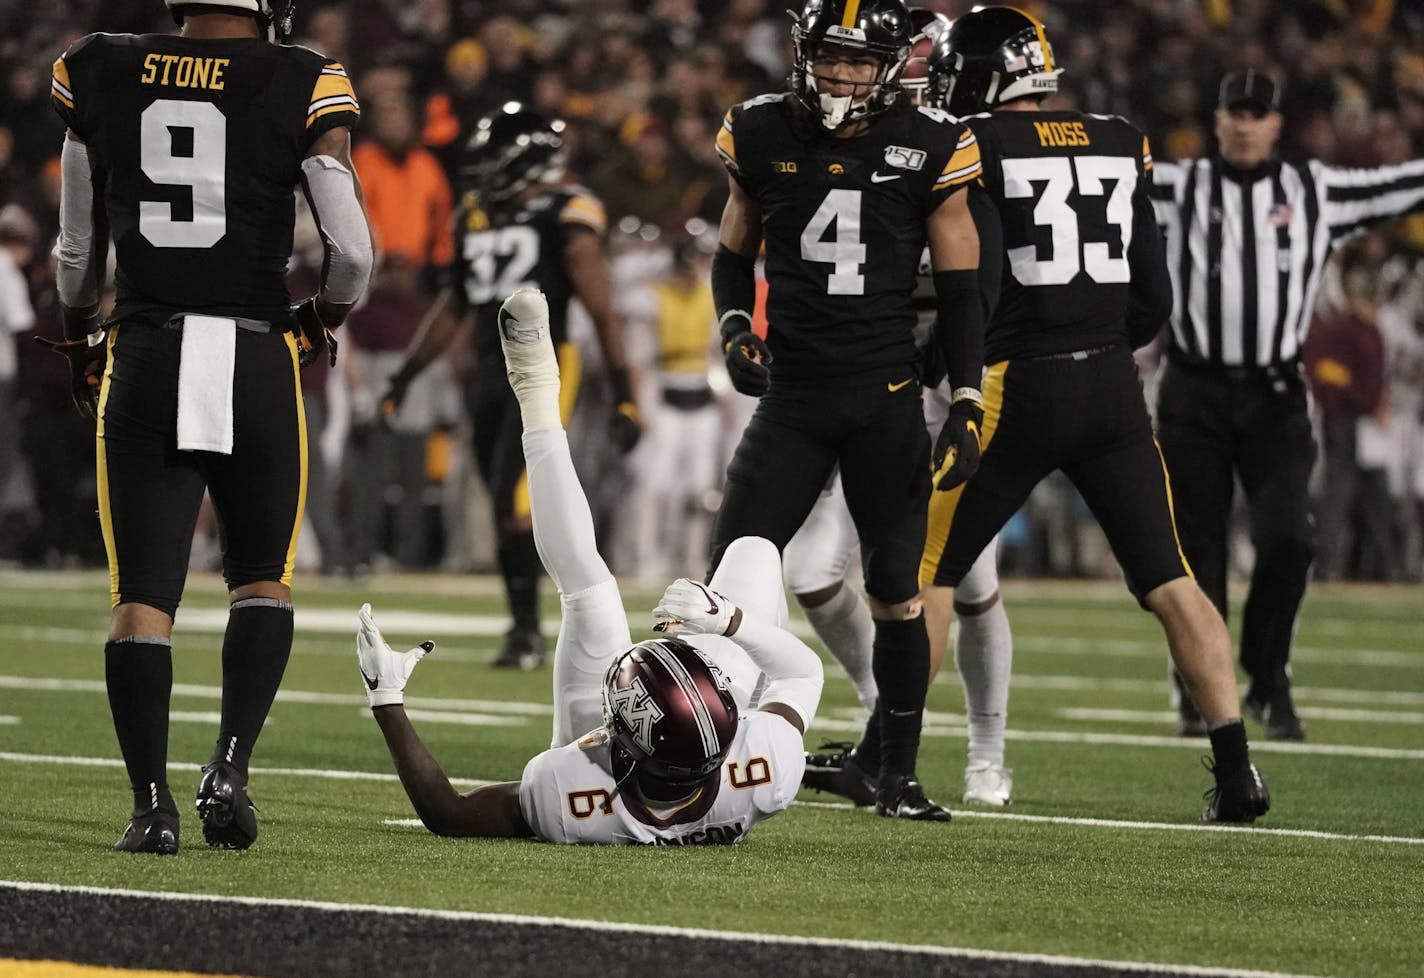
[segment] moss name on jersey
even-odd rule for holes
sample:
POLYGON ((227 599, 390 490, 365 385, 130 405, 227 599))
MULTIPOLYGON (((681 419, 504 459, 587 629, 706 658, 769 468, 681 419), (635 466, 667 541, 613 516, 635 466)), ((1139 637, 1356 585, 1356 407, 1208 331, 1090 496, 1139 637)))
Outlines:
POLYGON ((574 294, 565 259, 566 244, 576 235, 590 233, 603 237, 606 230, 606 213, 601 201, 586 189, 576 186, 551 187, 506 213, 481 209, 477 196, 468 194, 456 216, 456 284, 462 303, 476 314, 476 345, 479 356, 503 357, 496 332, 498 308, 518 288, 530 286, 543 290, 548 302, 552 340, 556 346, 567 339, 568 306, 574 294))
POLYGON ((826 134, 792 95, 765 95, 731 108, 717 137, 717 148, 726 168, 760 207, 768 283, 768 344, 774 356, 773 377, 803 380, 902 373, 919 359, 913 335, 916 314, 912 298, 929 214, 950 195, 979 176, 980 162, 974 135, 940 110, 900 107, 875 118, 863 133, 845 140, 826 134))
POLYGON ((92 34, 78 41, 54 63, 50 101, 71 131, 86 144, 94 175, 96 202, 102 200, 116 250, 117 303, 112 319, 160 324, 177 311, 285 322, 289 301, 286 280, 294 223, 294 192, 301 179, 301 162, 317 138, 334 127, 354 127, 361 111, 343 66, 302 47, 271 44, 259 38, 195 39, 174 36, 92 34))
POLYGON ((983 181, 1001 216, 1006 260, 998 308, 986 336, 986 363, 1127 343, 1125 319, 1132 277, 1128 257, 1134 226, 1134 198, 1144 201, 1152 163, 1144 133, 1122 118, 1072 112, 999 112, 965 118, 978 139, 983 166, 983 181))

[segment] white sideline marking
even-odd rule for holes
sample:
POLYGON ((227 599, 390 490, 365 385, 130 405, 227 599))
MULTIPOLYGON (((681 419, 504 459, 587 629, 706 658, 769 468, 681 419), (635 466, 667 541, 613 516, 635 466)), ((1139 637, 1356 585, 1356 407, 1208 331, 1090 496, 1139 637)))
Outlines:
POLYGON ((454 712, 446 710, 434 710, 410 708, 406 710, 407 717, 424 722, 458 725, 483 726, 522 726, 528 721, 522 717, 500 716, 480 713, 454 712))
MULTIPOLYGON (((1133 658, 1151 658, 1167 661, 1167 651, 1163 640, 1095 639, 1035 636, 1014 636, 1015 651, 1073 655, 1098 655, 1133 658)), ((1344 664, 1412 668, 1424 665, 1424 654, 1387 649, 1336 649, 1311 646, 1296 645, 1292 652, 1294 660, 1333 665, 1344 664)))
MULTIPOLYGON (((955 819, 960 817, 1076 826, 1171 831, 1199 831, 1318 839, 1331 841, 1374 842, 1387 844, 1424 845, 1424 837, 1404 837, 1373 835, 1355 835, 1303 829, 1280 829, 1250 825, 1239 825, 1208 823, 1168 823, 1061 816, 1032 815, 981 809, 950 809, 955 819)), ((795 806, 830 810, 861 811, 848 802, 825 802, 796 800, 795 806)), ((386 824, 402 824, 407 821, 420 826, 419 820, 388 820, 386 824)), ((869 814, 872 810, 865 807, 864 812, 869 814)))
POLYGON ((391 916, 411 916, 442 920, 492 923, 540 927, 561 927, 579 930, 722 941, 740 945, 748 943, 805 947, 847 948, 872 952, 914 953, 947 958, 1033 963, 1059 966, 1094 967, 1113 970, 1206 976, 1210 978, 1320 978, 1315 976, 1230 968, 1096 959, 1057 955, 1003 952, 968 948, 787 935, 757 934, 684 927, 494 913, 288 899, 118 889, 0 880, 0 886, 31 892, 76 893, 109 897, 130 897, 145 901, 164 900, 177 902, 231 904, 262 907, 284 907, 343 913, 355 911, 391 916))
MULTIPOLYGON (((1006 733, 1007 738, 1027 742, 1068 743, 1141 747, 1164 747, 1202 751, 1203 743, 1197 738, 1063 731, 1031 731, 1010 729, 1006 733)), ((1253 751, 1398 760, 1424 760, 1424 749, 1263 741, 1252 744, 1253 751)), ((522 716, 552 716, 551 705, 519 702, 408 697, 406 703, 408 710, 454 711, 522 716)), ((103 680, 50 679, 0 675, 0 687, 45 691, 107 692, 103 680)), ((339 694, 283 690, 277 694, 277 702, 285 702, 366 707, 365 694, 339 694)), ((858 732, 863 730, 864 720, 817 716, 812 729, 821 732, 858 732)), ((217 700, 222 694, 219 686, 174 684, 173 695, 217 700)), ((923 736, 966 737, 968 728, 946 722, 930 722, 923 728, 923 736)), ((955 714, 930 712, 927 718, 947 720, 955 714)))
MULTIPOLYGON (((1300 707, 1297 711, 1303 718, 1354 722, 1419 725, 1424 723, 1424 712, 1362 710, 1320 707, 1300 707)), ((1069 707, 1054 711, 1058 716, 1072 720, 1164 724, 1171 724, 1177 720, 1177 713, 1173 711, 1082 708, 1069 707)))
MULTIPOLYGON (((1354 835, 1312 830, 1262 828, 1250 826, 1185 823, 1167 823, 1035 815, 977 810, 951 810, 954 816, 1085 826, 1173 831, 1206 831, 1274 835, 1340 841, 1363 841, 1415 845, 1424 844, 1424 837, 1402 837, 1371 835, 1354 835)), ((300 768, 271 768, 255 767, 251 769, 252 776, 288 776, 340 780, 399 782, 397 775, 391 773, 300 768)), ((123 762, 119 759, 0 752, 0 761, 24 763, 123 768, 123 762)), ((840 802, 796 801, 797 806, 835 810, 855 810, 851 804, 840 802)), ((452 784, 476 787, 499 783, 495 781, 451 778, 452 784)), ((192 772, 200 771, 200 764, 169 762, 169 770, 192 772)), ((417 819, 383 819, 381 824, 417 827, 422 824, 417 819)))
MULTIPOLYGON (((1130 693, 1145 693, 1166 696, 1168 688, 1166 680, 1089 677, 1083 676, 1021 673, 1012 676, 1012 685, 1017 688, 1081 691, 1110 691, 1130 693)), ((1424 707, 1424 692, 1350 689, 1293 685, 1292 690, 1296 701, 1318 701, 1334 703, 1424 707)), ((950 672, 947 677, 955 686, 959 685, 958 677, 950 672)), ((937 681, 946 678, 946 673, 942 672, 937 681)), ((1176 717, 1174 713, 1170 718, 1175 723, 1176 717)), ((826 678, 841 678, 834 675, 826 678)))
POLYGON ((0 725, 18 725, 21 721, 18 716, 0 715, 0 725))

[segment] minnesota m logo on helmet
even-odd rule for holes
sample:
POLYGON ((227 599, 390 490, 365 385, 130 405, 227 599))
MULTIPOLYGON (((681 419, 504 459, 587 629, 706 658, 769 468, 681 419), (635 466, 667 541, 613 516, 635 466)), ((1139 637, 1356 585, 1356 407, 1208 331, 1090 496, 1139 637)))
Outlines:
POLYGON ((612 711, 619 719, 632 741, 646 753, 651 753, 653 749, 652 729, 655 723, 663 718, 664 712, 653 700, 640 676, 634 678, 630 685, 622 689, 610 689, 608 695, 612 711))

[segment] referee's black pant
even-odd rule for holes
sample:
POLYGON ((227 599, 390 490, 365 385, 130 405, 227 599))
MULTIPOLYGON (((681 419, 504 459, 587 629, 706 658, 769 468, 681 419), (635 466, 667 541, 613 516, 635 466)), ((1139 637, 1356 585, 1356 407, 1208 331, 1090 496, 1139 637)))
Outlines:
POLYGON ((1241 368, 1191 364, 1169 359, 1161 384, 1158 408, 1158 439, 1171 477, 1180 541, 1201 587, 1226 618, 1229 519, 1235 476, 1239 476, 1250 506, 1251 535, 1256 557, 1241 624, 1241 662, 1252 683, 1247 695, 1257 701, 1269 700, 1274 691, 1289 689, 1289 661, 1295 627, 1316 547, 1307 489, 1316 449, 1309 420, 1305 384, 1294 364, 1265 368, 1241 368))

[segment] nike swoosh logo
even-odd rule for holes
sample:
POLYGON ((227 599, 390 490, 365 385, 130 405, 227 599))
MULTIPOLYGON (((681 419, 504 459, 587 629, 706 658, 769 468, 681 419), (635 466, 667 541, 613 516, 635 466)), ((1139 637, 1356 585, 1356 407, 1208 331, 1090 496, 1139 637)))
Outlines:
POLYGON ((889 392, 894 393, 904 388, 908 385, 913 382, 913 377, 897 383, 887 383, 887 388, 889 392))
POLYGON ((888 174, 872 173, 870 178, 873 183, 881 183, 899 179, 903 174, 888 174))
POLYGON ((700 584, 695 585, 702 591, 709 604, 708 614, 717 614, 719 609, 707 588, 700 584))
POLYGON ((369 676, 365 673, 364 669, 360 669, 361 674, 369 690, 375 690, 378 685, 378 680, 369 676))

